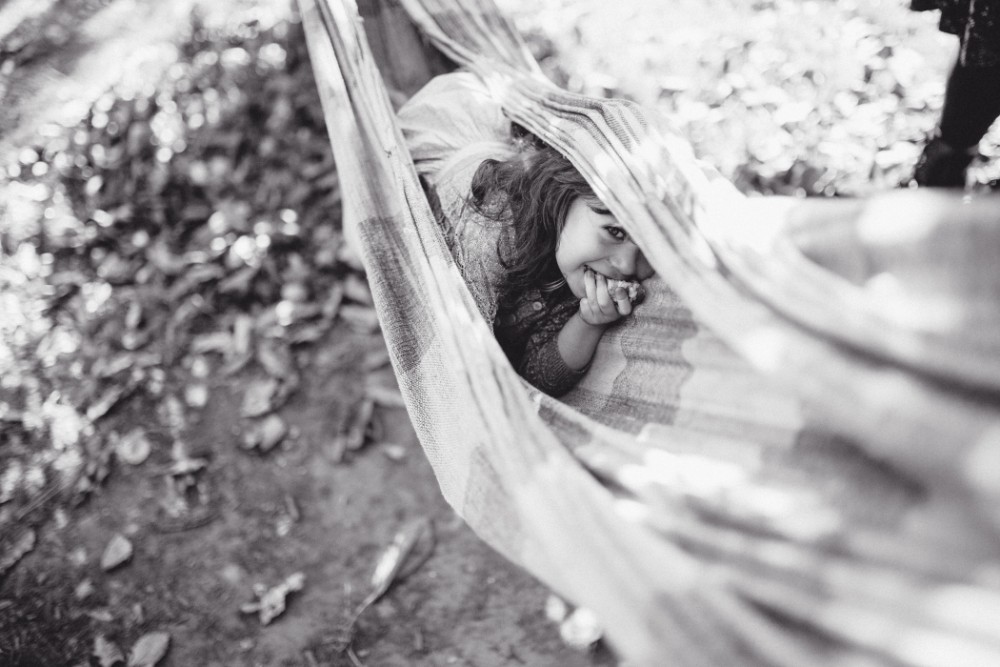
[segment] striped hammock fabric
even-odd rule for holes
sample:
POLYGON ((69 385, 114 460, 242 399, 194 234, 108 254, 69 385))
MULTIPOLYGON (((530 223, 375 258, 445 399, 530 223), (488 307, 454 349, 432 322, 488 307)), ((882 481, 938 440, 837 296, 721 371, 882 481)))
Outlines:
POLYGON ((447 500, 482 538, 565 597, 596 612, 614 649, 631 665, 971 665, 1000 665, 1000 222, 995 198, 958 205, 952 196, 905 191, 868 202, 816 202, 802 218, 800 201, 746 197, 696 157, 665 120, 627 102, 570 95, 545 80, 514 28, 488 0, 402 0, 401 5, 371 0, 359 12, 354 0, 299 0, 342 187, 346 233, 356 239, 409 414, 447 500), (399 74, 393 94, 410 94, 436 70, 422 59, 411 21, 442 53, 480 79, 507 115, 567 155, 637 242, 658 272, 636 314, 604 336, 591 369, 578 388, 557 401, 521 381, 507 362, 452 259, 425 195, 366 34, 380 35, 378 48, 412 49, 401 57, 378 56, 399 74), (961 213, 944 220, 937 208, 961 213))

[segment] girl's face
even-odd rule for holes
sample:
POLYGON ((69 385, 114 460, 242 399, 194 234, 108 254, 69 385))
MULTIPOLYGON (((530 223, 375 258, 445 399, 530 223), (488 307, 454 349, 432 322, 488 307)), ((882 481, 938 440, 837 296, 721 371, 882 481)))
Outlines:
MULTIPOLYGON (((642 281, 652 276, 654 271, 642 253, 613 216, 605 210, 592 208, 584 198, 577 198, 570 206, 558 240, 556 252, 556 262, 570 289, 577 298, 584 298, 586 294, 584 276, 587 268, 614 280, 642 281)), ((599 202, 591 202, 596 206, 600 206, 599 202)))

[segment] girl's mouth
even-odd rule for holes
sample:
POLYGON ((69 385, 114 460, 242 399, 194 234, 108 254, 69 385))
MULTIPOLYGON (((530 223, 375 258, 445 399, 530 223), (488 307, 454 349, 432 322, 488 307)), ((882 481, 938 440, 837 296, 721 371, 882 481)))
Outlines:
POLYGON ((583 265, 585 271, 590 271, 605 278, 607 281, 611 281, 620 280, 619 278, 614 278, 603 273, 595 270, 587 265, 583 265))
POLYGON ((622 278, 620 279, 612 278, 585 265, 584 266, 585 271, 590 271, 605 278, 608 286, 609 293, 614 294, 614 290, 619 287, 625 289, 630 302, 634 304, 641 303, 645 297, 645 290, 639 281, 622 278))

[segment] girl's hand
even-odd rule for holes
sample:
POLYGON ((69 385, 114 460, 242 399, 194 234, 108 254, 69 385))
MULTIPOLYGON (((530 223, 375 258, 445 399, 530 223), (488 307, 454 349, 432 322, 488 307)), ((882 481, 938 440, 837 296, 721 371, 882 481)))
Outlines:
POLYGON ((586 292, 586 297, 581 299, 579 312, 583 321, 593 326, 606 326, 632 313, 632 306, 626 290, 620 287, 616 288, 614 297, 609 293, 607 281, 605 277, 588 269, 585 273, 584 280, 586 292))

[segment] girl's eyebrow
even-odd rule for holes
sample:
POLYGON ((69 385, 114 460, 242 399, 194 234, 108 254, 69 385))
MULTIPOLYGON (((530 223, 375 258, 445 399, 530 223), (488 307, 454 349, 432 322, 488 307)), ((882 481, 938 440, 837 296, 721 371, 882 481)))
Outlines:
POLYGON ((588 203, 589 208, 596 213, 600 215, 610 215, 610 210, 600 205, 589 205, 588 203))

